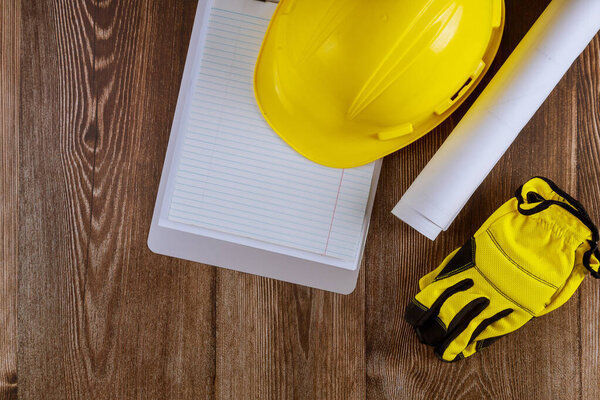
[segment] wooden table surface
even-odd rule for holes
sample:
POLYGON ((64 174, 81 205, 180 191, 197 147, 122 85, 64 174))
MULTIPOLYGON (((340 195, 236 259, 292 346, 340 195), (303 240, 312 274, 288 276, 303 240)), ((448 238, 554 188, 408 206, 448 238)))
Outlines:
MULTIPOLYGON (((531 175, 546 175, 580 199, 600 223, 600 37, 594 40, 448 230, 432 243, 392 216, 389 211, 450 132, 469 105, 427 137, 385 159, 358 287, 351 296, 343 296, 151 254, 146 242, 197 2, 193 1, 157 0, 3 0, 0 9, 0 230, 0 391, 5 398, 53 399, 600 399, 600 283, 588 278, 575 296, 561 309, 535 321, 471 359, 452 364, 441 363, 417 339, 403 318, 404 306, 416 292, 418 279, 465 239, 531 175)), ((493 72, 498 69, 550 0, 507 0, 507 27, 493 72)))

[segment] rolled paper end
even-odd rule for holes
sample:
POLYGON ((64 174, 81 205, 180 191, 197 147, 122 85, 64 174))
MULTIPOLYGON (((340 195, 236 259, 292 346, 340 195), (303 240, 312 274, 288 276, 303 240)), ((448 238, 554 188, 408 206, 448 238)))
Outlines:
POLYGON ((435 240, 441 232, 443 228, 434 223, 425 216, 401 200, 392 210, 392 214, 431 240, 435 240))

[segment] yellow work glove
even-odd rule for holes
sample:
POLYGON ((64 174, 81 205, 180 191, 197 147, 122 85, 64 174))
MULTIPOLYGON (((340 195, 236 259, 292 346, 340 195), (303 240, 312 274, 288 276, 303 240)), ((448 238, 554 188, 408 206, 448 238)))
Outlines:
POLYGON ((533 318, 543 315, 561 306, 572 296, 588 273, 599 279, 600 256, 598 232, 581 204, 560 189, 548 179, 538 177, 530 180, 519 189, 514 197, 496 211, 464 246, 450 254, 437 269, 422 278, 419 283, 421 290, 406 308, 406 319, 414 328, 421 342, 434 347, 435 354, 444 361, 454 361, 470 356, 503 336, 516 330, 533 318))

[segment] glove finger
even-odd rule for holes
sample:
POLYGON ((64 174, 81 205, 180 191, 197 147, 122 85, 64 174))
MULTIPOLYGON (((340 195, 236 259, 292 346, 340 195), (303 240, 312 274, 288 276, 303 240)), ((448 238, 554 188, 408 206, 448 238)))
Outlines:
POLYGON ((459 354, 455 359, 456 360, 467 358, 487 347, 491 346, 494 343, 506 335, 501 335, 503 336, 498 336, 490 338, 484 340, 476 341, 468 345, 463 352, 459 354))
POLYGON ((474 333, 469 340, 469 344, 465 348, 465 349, 459 357, 464 358, 468 357, 477 352, 491 345, 502 337, 515 331, 520 328, 533 318, 532 316, 521 310, 517 309, 510 313, 505 310, 506 315, 496 319, 491 323, 484 326, 474 333))
POLYGON ((506 309, 499 312, 492 307, 488 307, 470 321, 470 323, 461 331, 456 330, 453 335, 448 335, 444 343, 436 348, 436 354, 445 361, 454 361, 466 357, 463 353, 468 346, 478 336, 488 327, 497 321, 511 314, 514 309, 506 309))
POLYGON ((437 343, 446 333, 446 328, 439 319, 438 315, 441 308, 447 300, 457 293, 467 290, 473 286, 473 281, 470 279, 464 279, 444 289, 442 284, 430 285, 418 294, 406 308, 405 315, 406 321, 414 327, 418 337, 422 343, 429 344, 437 343), (431 301, 431 299, 435 299, 429 307, 426 301, 431 301))
POLYGON ((480 308, 483 309, 489 304, 489 300, 477 294, 462 291, 455 293, 444 302, 440 308, 436 320, 429 324, 417 329, 419 335, 424 343, 433 346, 438 346, 445 341, 448 336, 454 334, 456 329, 464 329, 462 323, 466 324, 480 312, 480 308))
POLYGON ((445 323, 448 328, 446 333, 442 339, 438 341, 435 347, 435 354, 441 359, 445 361, 454 361, 455 356, 462 351, 464 347, 457 347, 453 341, 473 324, 473 323, 490 304, 490 299, 476 294, 461 293, 456 295, 445 304, 440 311, 440 320, 445 323), (450 357, 445 357, 444 354, 449 347, 451 347, 449 353, 455 354, 450 357))
POLYGON ((471 343, 501 336, 514 332, 530 321, 534 317, 520 309, 516 309, 511 313, 507 313, 507 315, 493 322, 482 329, 480 333, 470 339, 471 343))

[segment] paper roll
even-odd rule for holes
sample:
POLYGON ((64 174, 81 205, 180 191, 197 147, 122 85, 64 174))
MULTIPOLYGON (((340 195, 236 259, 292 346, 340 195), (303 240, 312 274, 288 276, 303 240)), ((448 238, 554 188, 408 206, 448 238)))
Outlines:
POLYGON ((432 240, 443 230, 448 228, 468 200, 552 91, 573 63, 600 29, 600 0, 553 0, 451 134, 397 204, 392 213, 432 240))

